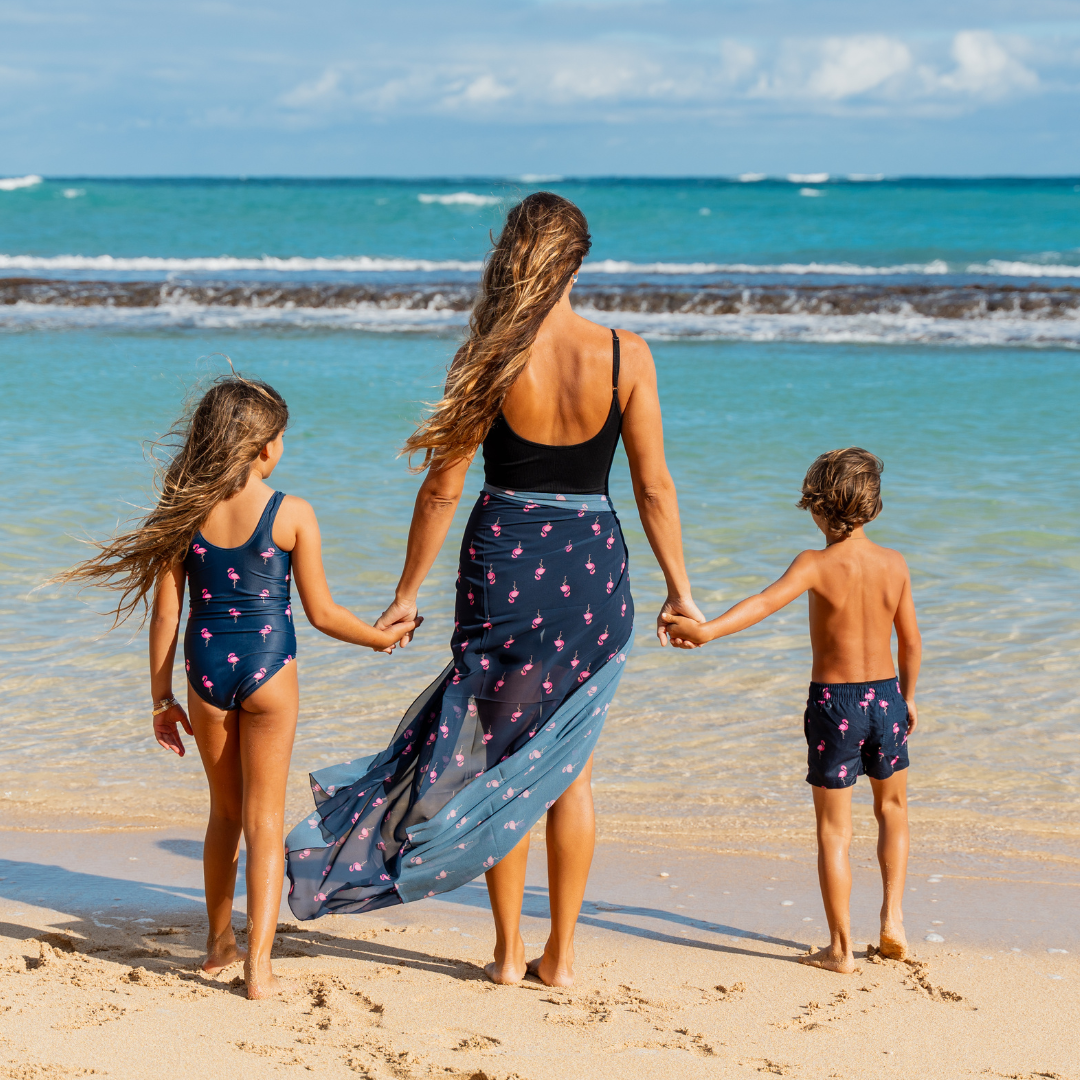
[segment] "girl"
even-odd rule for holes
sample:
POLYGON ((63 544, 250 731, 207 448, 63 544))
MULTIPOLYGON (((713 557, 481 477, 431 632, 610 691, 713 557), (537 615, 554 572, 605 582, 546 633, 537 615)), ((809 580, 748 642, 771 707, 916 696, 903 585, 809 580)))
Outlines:
POLYGON ((213 973, 244 959, 248 998, 267 997, 280 988, 269 964, 283 881, 283 816, 287 777, 298 712, 297 651, 290 592, 293 575, 307 619, 322 633, 355 644, 387 651, 422 621, 416 617, 378 631, 333 601, 323 570, 319 528, 311 505, 265 484, 282 456, 287 404, 269 385, 233 374, 219 378, 171 432, 180 445, 164 472, 158 504, 133 531, 98 545, 100 554, 63 574, 60 579, 119 589, 121 596, 112 612, 117 626, 153 593, 149 648, 154 733, 160 745, 182 757, 186 751, 176 726, 194 736, 210 786, 211 805, 204 847, 204 877, 209 926, 204 972, 213 973), (247 846, 248 951, 238 948, 231 920, 241 830, 247 846), (185 583, 189 589, 189 618, 184 644, 188 713, 173 694, 172 675, 185 583))

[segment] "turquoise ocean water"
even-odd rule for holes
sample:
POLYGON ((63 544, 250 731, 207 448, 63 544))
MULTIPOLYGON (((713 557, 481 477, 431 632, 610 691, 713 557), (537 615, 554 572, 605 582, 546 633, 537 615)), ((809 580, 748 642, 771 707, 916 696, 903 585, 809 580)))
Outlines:
MULTIPOLYGON (((1080 283, 1080 193, 1072 182, 828 182, 549 182, 581 204, 591 220, 599 320, 647 333, 657 360, 670 464, 680 492, 689 566, 701 606, 714 613, 778 575, 798 550, 819 542, 809 518, 794 507, 805 466, 822 450, 857 443, 885 459, 885 511, 871 534, 908 556, 927 650, 920 694, 924 727, 913 747, 914 807, 983 833, 1020 826, 1061 855, 1072 850, 1080 790, 1080 734, 1072 685, 1080 642, 1076 401, 1080 399, 1073 288, 1080 283), (709 314, 668 300, 709 289, 801 289, 800 297, 858 296, 870 281, 876 310, 709 314), (905 290, 1053 298, 1057 310, 1014 304, 1010 318, 974 306, 926 317, 901 310, 905 290)), ((114 182, 58 180, 0 193, 0 273, 25 279, 0 307, 0 427, 5 463, 0 478, 0 792, 14 820, 58 820, 73 812, 142 821, 198 808, 202 782, 197 760, 167 757, 149 737, 143 636, 130 629, 103 636, 106 624, 68 591, 34 587, 80 555, 77 535, 103 536, 147 498, 149 474, 140 444, 167 428, 188 389, 223 365, 222 352, 284 393, 294 418, 275 485, 312 500, 323 526, 331 584, 340 600, 372 619, 392 595, 417 481, 394 455, 451 358, 464 313, 429 296, 468 288, 502 206, 531 185, 460 181, 322 183, 114 182), (204 303, 206 287, 258 284, 262 291, 204 303), (400 299, 412 289, 430 298, 413 309, 400 299)), ((732 812, 782 827, 808 804, 800 718, 809 665, 804 600, 742 637, 685 655, 649 644, 662 584, 635 515, 622 454, 613 473, 613 497, 629 532, 640 641, 598 751, 597 792, 611 814, 665 805, 680 813, 732 812)), ((449 543, 421 598, 429 619, 414 646, 389 658, 357 651, 300 628, 302 707, 294 798, 302 805, 304 771, 381 745, 402 711, 444 663, 450 629, 455 538, 449 543)))

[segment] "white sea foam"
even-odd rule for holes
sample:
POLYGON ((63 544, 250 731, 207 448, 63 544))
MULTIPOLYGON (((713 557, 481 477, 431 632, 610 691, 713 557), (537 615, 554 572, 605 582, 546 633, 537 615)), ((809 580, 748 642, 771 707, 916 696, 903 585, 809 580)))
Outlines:
POLYGON ((273 271, 291 273, 362 272, 432 272, 449 271, 476 272, 482 268, 481 260, 434 260, 403 258, 380 258, 364 256, 342 257, 277 257, 241 258, 229 256, 185 258, 146 256, 127 257, 106 255, 90 256, 64 254, 55 256, 0 255, 0 270, 62 270, 120 272, 163 272, 176 273, 193 272, 273 271))
POLYGON ((792 183, 803 184, 818 184, 828 182, 830 175, 829 173, 788 173, 787 180, 792 183))
POLYGON ((43 178, 37 174, 33 174, 20 177, 0 178, 0 191, 12 191, 37 186, 43 182, 43 178))
POLYGON ((859 173, 847 174, 847 179, 852 182, 878 182, 884 180, 886 174, 882 173, 869 174, 859 173))
POLYGON ((518 178, 521 182, 529 184, 550 182, 551 183, 561 182, 564 178, 561 174, 539 174, 527 173, 522 175, 518 178))
POLYGON ((818 197, 823 196, 827 193, 817 188, 804 187, 799 189, 799 195, 807 197, 818 197))
POLYGON ((968 273, 977 274, 990 274, 998 276, 1080 278, 1080 266, 1061 264, 1047 264, 993 259, 984 264, 971 264, 966 267, 968 273))
POLYGON ((77 198, 85 195, 86 193, 85 189, 73 188, 64 188, 61 193, 64 198, 71 199, 77 198))
POLYGON ((763 173, 749 172, 739 174, 738 181, 745 183, 754 183, 762 181, 767 178, 767 174, 763 173))
POLYGON ((426 204, 455 205, 484 206, 495 205, 501 201, 498 196, 476 194, 471 192, 463 191, 449 194, 430 194, 420 193, 417 197, 420 202, 426 204))
POLYGON ((949 265, 942 260, 933 260, 928 263, 914 263, 879 267, 845 263, 798 263, 766 264, 697 262, 691 263, 658 262, 644 263, 608 259, 585 262, 582 267, 582 272, 617 274, 709 275, 722 273, 745 274, 861 276, 881 276, 923 274, 937 275, 949 273, 949 265))

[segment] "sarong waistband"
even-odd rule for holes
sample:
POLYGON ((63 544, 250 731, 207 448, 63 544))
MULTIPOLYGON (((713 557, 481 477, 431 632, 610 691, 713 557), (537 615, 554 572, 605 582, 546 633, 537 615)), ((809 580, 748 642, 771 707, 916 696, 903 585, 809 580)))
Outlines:
POLYGON ((482 489, 485 493, 525 504, 525 509, 542 506, 565 509, 577 509, 588 512, 615 512, 609 496, 602 494, 559 494, 512 491, 495 487, 485 483, 482 489))

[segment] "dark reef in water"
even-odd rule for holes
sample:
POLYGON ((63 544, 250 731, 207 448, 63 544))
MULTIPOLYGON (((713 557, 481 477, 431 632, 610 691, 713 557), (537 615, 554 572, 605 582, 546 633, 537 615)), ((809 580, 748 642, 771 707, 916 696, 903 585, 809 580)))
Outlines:
MULTIPOLYGON (((645 284, 618 286, 581 284, 574 293, 578 307, 603 312, 711 315, 817 315, 832 316, 913 314, 940 319, 972 319, 1008 317, 1033 320, 1080 317, 1080 287, 991 284, 917 284, 743 285, 720 283, 692 287, 645 284)), ((385 310, 469 311, 476 299, 476 288, 461 284, 410 285, 331 283, 67 281, 32 278, 0 278, 0 306, 21 303, 67 307, 149 308, 170 305, 262 309, 337 309, 375 307, 385 310)))

